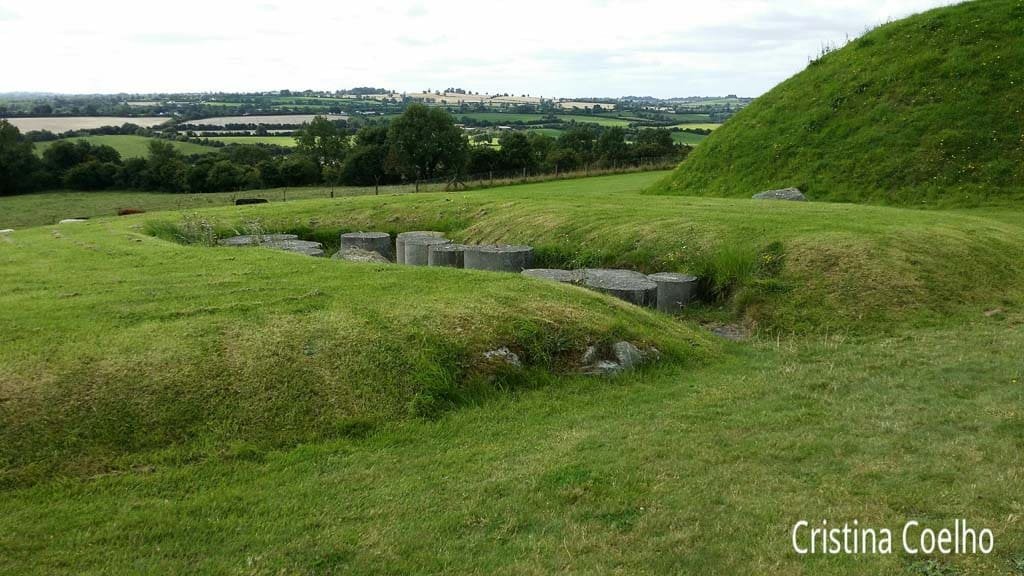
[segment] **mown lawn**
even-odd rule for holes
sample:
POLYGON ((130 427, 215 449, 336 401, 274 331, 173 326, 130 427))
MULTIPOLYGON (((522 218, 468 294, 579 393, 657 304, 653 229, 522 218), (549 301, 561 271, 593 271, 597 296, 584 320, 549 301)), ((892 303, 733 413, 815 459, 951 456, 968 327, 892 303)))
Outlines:
MULTIPOLYGON (((237 198, 263 198, 275 203, 304 199, 331 198, 331 187, 307 187, 303 188, 272 189, 198 194, 171 194, 155 192, 121 191, 88 192, 66 191, 0 197, 0 228, 17 228, 53 224, 65 218, 112 216, 121 208, 136 208, 148 211, 175 210, 191 210, 210 207, 232 205, 237 198)), ((619 190, 625 192, 635 192, 667 176, 668 170, 618 175, 612 180, 589 179, 575 188, 582 189, 596 186, 596 190, 619 190)), ((374 187, 339 187, 333 189, 334 196, 353 195, 373 195, 376 191, 374 187)), ((413 191, 413 185, 380 186, 380 194, 408 193, 413 191)), ((444 185, 422 185, 422 190, 441 189, 444 185)))
POLYGON ((465 192, 348 197, 150 214, 15 231, 0 240, 0 361, 0 573, 281 573, 996 574, 1019 575, 1024 564, 1024 465, 1023 329, 1024 219, 992 210, 944 212, 861 206, 639 195, 658 175, 636 174, 465 192), (582 290, 503 274, 341 263, 267 251, 184 245, 149 236, 254 230, 293 231, 332 244, 341 230, 441 229, 457 240, 530 242, 542 264, 701 271, 709 300, 678 319, 637 309, 582 290), (938 528, 957 518, 994 531, 997 545, 992 556, 796 556, 788 532, 798 519, 897 528, 910 519, 938 528), (574 376, 570 364, 585 343, 620 338, 658 347, 665 357, 652 366, 611 379, 574 376), (480 353, 501 344, 522 352, 523 370, 479 368, 480 353), (753 339, 738 344, 717 340, 700 325, 732 321, 753 330, 753 339))

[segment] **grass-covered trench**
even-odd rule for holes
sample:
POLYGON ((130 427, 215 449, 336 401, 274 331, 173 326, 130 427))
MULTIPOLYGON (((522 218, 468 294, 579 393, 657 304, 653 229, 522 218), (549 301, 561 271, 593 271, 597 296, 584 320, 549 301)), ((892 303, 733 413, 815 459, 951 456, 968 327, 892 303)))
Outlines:
POLYGON ((144 215, 19 230, 0 240, 0 466, 0 573, 365 573, 1024 574, 1024 406, 1020 282, 1024 228, 1016 217, 848 206, 640 196, 652 175, 630 175, 474 192, 352 198, 144 215), (640 310, 583 290, 500 274, 343 263, 257 249, 211 248, 165 240, 207 224, 221 231, 256 227, 329 240, 341 230, 440 228, 459 240, 532 242, 542 263, 698 271, 708 276, 703 303, 680 319, 640 310), (910 518, 938 527, 960 517, 996 532, 996 552, 989 556, 798 557, 790 550, 788 529, 800 518, 895 527, 910 518), (581 348, 621 339, 658 347, 664 358, 652 366, 610 380, 572 375, 581 348), (755 336, 742 344, 716 340, 699 324, 706 321, 744 323, 755 336), (504 344, 519 351, 526 367, 516 370, 479 362, 481 352, 504 344))

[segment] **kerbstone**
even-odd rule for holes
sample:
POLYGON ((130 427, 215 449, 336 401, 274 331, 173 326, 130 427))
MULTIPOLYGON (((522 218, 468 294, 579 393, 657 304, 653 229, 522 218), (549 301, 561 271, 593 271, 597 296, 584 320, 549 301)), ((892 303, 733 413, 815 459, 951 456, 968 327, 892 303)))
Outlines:
POLYGON ((357 248, 346 248, 339 251, 332 256, 332 259, 354 262, 390 264, 391 261, 376 251, 370 251, 357 248))
POLYGON ((551 269, 539 268, 534 269, 526 269, 522 271, 522 274, 529 277, 570 284, 577 284, 581 282, 582 278, 582 274, 577 270, 551 269))
POLYGON ((477 245, 467 247, 464 254, 464 268, 471 269, 519 273, 531 267, 533 260, 533 248, 525 245, 477 245))
POLYGON ((611 295, 638 306, 653 307, 657 300, 657 284, 638 272, 628 270, 606 269, 584 269, 582 273, 583 277, 583 285, 594 290, 611 295))
POLYGON ((235 236, 218 240, 218 245, 229 246, 253 246, 280 241, 293 240, 298 240, 298 236, 294 234, 263 234, 259 235, 243 235, 235 236))
POLYGON ((376 252, 386 259, 390 260, 394 259, 390 234, 382 232, 353 232, 340 235, 340 253, 350 249, 356 249, 371 252, 376 252))
POLYGON ((467 246, 462 244, 447 243, 449 244, 433 244, 428 246, 428 266, 441 267, 464 268, 464 254, 467 246))
POLYGON ((421 236, 412 236, 404 239, 404 262, 406 265, 425 266, 429 265, 429 250, 431 246, 450 244, 450 240, 444 238, 421 236))
POLYGON ((443 238, 445 233, 434 231, 411 231, 397 234, 396 239, 395 246, 396 262, 400 264, 405 264, 405 256, 404 247, 406 239, 416 237, 428 237, 443 238))
POLYGON ((697 277, 685 274, 664 272, 648 275, 647 278, 657 284, 657 310, 671 314, 677 312, 693 299, 698 281, 697 277))
POLYGON ((805 195, 797 188, 792 187, 790 188, 764 191, 752 196, 753 199, 770 200, 806 201, 805 195))

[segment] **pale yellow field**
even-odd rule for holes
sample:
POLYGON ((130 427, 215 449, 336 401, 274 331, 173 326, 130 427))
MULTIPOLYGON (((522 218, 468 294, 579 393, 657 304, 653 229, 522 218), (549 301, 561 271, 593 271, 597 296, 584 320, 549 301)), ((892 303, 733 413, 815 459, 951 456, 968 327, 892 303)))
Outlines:
POLYGON ((322 116, 330 120, 345 120, 349 116, 342 114, 300 114, 296 115, 263 115, 241 116, 229 116, 205 118, 191 121, 185 124, 191 126, 225 126, 231 124, 252 124, 265 125, 298 124, 307 123, 317 116, 322 116))
POLYGON ((8 121, 22 132, 41 130, 47 130, 55 133, 59 133, 74 130, 80 130, 93 129, 108 126, 120 126, 126 123, 135 124, 142 127, 153 127, 164 123, 170 119, 166 117, 106 117, 97 116, 93 117, 29 117, 9 118, 8 121))

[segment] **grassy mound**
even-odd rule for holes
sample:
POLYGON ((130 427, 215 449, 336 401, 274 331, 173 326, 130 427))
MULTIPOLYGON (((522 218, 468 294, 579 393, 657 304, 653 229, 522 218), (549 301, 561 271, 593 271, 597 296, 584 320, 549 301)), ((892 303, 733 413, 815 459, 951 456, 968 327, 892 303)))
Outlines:
POLYGON ((809 64, 807 69, 774 88, 726 123, 697 148, 656 191, 671 194, 747 197, 762 190, 795 186, 805 191, 811 199, 908 205, 918 204, 967 205, 1019 198, 1024 194, 1024 55, 1019 43, 1024 34, 1024 3, 1019 0, 983 0, 937 9, 883 26, 809 64))
POLYGON ((507 275, 455 270, 351 264, 254 249, 209 248, 166 240, 200 239, 207 230, 293 232, 336 246, 339 231, 439 229, 464 242, 502 241, 535 245, 539 266, 612 266, 646 271, 690 271, 702 276, 704 304, 692 308, 683 320, 743 322, 765 334, 874 334, 941 325, 1018 305, 1024 278, 1024 230, 1015 219, 828 203, 758 203, 725 199, 640 196, 651 175, 638 174, 520 186, 488 191, 344 198, 209 209, 187 214, 155 213, 20 231, 0 237, 0 281, 9 288, 0 297, 0 465, 9 481, 37 479, 50 472, 92 473, 165 452, 170 459, 222 450, 262 453, 268 447, 364 433, 380 424, 477 402, 496 393, 566 380, 586 346, 624 339, 660 348, 669 364, 689 366, 718 358, 717 344, 696 326, 580 289, 507 275), (515 371, 481 361, 484 352, 504 345, 519 353, 526 367, 515 371))
POLYGON ((945 321, 949 316, 995 308, 1017 293, 1016 286, 1024 274, 1024 231, 1018 224, 971 215, 845 204, 741 201, 711 198, 645 197, 638 194, 650 175, 631 175, 511 187, 483 192, 362 197, 297 202, 284 205, 213 209, 199 213, 224 234, 255 223, 268 230, 292 232, 336 246, 339 231, 435 229, 447 230, 450 237, 469 243, 503 241, 535 245, 539 267, 623 267, 644 271, 687 271, 702 277, 705 306, 690 314, 701 319, 741 320, 768 333, 884 332, 915 324, 945 321))
POLYGON ((36 479, 55 470, 84 475, 120 465, 131 454, 175 447, 232 446, 247 450, 361 433, 381 422, 413 416, 433 416, 451 406, 478 401, 498 391, 538 386, 575 370, 587 345, 606 346, 621 339, 657 347, 669 362, 698 362, 715 354, 709 337, 670 319, 584 290, 503 274, 337 262, 266 250, 183 246, 144 235, 124 219, 19 231, 0 239, 0 280, 6 288, 0 298, 0 440, 0 482, 36 479), (483 352, 504 346, 519 354, 523 369, 483 360, 483 352))

